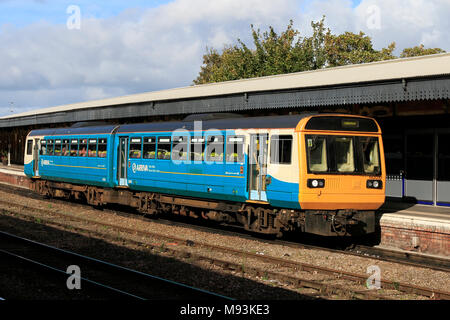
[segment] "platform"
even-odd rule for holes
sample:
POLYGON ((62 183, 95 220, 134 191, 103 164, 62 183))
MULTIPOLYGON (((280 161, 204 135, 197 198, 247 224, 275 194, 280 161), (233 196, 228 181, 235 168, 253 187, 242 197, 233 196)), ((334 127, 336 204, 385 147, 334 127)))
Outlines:
MULTIPOLYGON (((424 205, 410 204, 398 201, 388 201, 382 207, 378 216, 380 228, 380 246, 398 249, 448 257, 450 256, 450 208, 446 207, 436 207, 424 205)), ((18 165, 4 166, 0 163, 0 183, 12 185, 24 188, 30 188, 30 179, 26 177, 23 171, 23 166, 18 165)))

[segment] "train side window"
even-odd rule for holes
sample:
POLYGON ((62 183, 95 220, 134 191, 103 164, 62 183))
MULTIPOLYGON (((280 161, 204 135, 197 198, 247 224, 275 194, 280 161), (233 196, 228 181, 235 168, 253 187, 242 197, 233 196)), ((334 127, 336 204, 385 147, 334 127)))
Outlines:
POLYGON ((27 155, 32 155, 33 147, 33 140, 27 140, 27 155))
POLYGON ((205 143, 205 139, 202 137, 198 136, 196 137, 192 137, 191 139, 190 152, 190 160, 193 161, 202 161, 204 157, 205 143))
POLYGON ((224 148, 224 137, 220 135, 218 136, 208 136, 207 140, 206 155, 206 159, 207 161, 216 162, 223 162, 224 148))
POLYGON ((107 139, 105 138, 101 138, 103 139, 99 139, 98 144, 98 157, 105 158, 107 157, 107 139))
POLYGON ((143 158, 146 159, 155 159, 156 151, 156 138, 154 137, 144 137, 143 151, 143 158))
POLYGON ((62 148, 62 154, 60 155, 65 156, 69 156, 70 150, 69 140, 68 139, 64 139, 63 141, 62 148))
POLYGON ((79 156, 82 157, 86 157, 87 155, 87 139, 80 139, 79 152, 79 156))
POLYGON ((88 150, 88 157, 96 157, 97 155, 97 139, 89 139, 88 150))
POLYGON ((326 137, 314 136, 306 136, 307 148, 308 169, 312 172, 328 172, 327 154, 327 142, 326 137))
POLYGON ((62 140, 55 140, 54 153, 55 156, 61 156, 62 142, 62 140))
POLYGON ((171 154, 171 137, 160 137, 158 138, 157 151, 157 159, 164 160, 170 160, 171 154))
POLYGON ((40 156, 41 155, 47 155, 47 141, 45 140, 41 140, 40 156))
POLYGON ((53 154, 54 141, 52 140, 47 140, 47 155, 48 155, 52 156, 53 154))
POLYGON ((70 156, 77 156, 78 154, 78 141, 77 139, 73 139, 71 140, 70 151, 70 156))
POLYGON ((130 158, 136 159, 141 158, 142 148, 142 139, 140 138, 131 138, 130 142, 130 146, 129 157, 130 158))
POLYGON ((177 161, 187 160, 188 156, 188 137, 186 136, 175 136, 173 137, 172 156, 172 160, 179 160, 177 161))
POLYGON ((292 139, 293 141, 292 135, 273 135, 271 138, 271 153, 270 155, 271 163, 276 164, 291 164, 292 146, 292 139))
POLYGON ((226 161, 229 162, 243 162, 244 160, 244 146, 245 138, 242 136, 228 136, 227 138, 226 151, 226 161))

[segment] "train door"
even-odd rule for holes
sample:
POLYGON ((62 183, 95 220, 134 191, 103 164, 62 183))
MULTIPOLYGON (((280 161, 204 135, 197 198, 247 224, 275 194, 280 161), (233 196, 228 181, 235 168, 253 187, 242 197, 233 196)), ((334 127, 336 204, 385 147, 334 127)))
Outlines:
POLYGON ((38 177, 39 175, 39 156, 40 148, 39 143, 40 139, 36 138, 34 141, 33 152, 33 176, 38 177))
POLYGON ((126 186, 128 185, 127 180, 127 173, 128 151, 128 143, 129 137, 119 137, 118 158, 118 163, 117 161, 118 168, 117 172, 118 176, 117 175, 119 186, 126 186))
POLYGON ((262 134, 250 134, 249 159, 249 199, 252 200, 263 201, 267 201, 265 178, 267 174, 268 133, 262 134))

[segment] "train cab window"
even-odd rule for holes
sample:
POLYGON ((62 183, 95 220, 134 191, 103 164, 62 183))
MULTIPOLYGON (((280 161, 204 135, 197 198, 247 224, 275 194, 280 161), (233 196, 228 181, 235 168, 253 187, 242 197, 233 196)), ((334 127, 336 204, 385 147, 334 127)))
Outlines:
POLYGON ((179 160, 177 161, 183 160, 187 160, 188 158, 188 137, 186 136, 175 136, 173 137, 172 156, 172 160, 179 160))
POLYGON ((53 154, 54 141, 52 140, 47 140, 47 155, 48 155, 52 156, 53 154))
POLYGON ((62 145, 60 144, 62 144, 62 140, 55 140, 54 151, 54 155, 57 156, 61 156, 62 145))
POLYGON ((98 140, 98 157, 105 158, 107 157, 107 139, 105 138, 103 138, 98 140))
POLYGON ((144 141, 143 148, 143 158, 146 159, 155 159, 156 151, 156 138, 154 137, 145 137, 143 143, 144 141))
POLYGON ((351 137, 336 137, 334 140, 334 147, 336 159, 336 167, 338 172, 342 172, 347 173, 355 172, 354 146, 353 141, 355 140, 351 137))
POLYGON ((224 150, 224 137, 220 135, 218 136, 208 136, 207 140, 206 155, 206 161, 213 162, 223 162, 224 150))
POLYGON ((193 161, 202 161, 204 157, 205 143, 205 139, 202 137, 193 137, 191 138, 190 155, 190 160, 193 161))
POLYGON ((47 141, 45 140, 41 140, 40 156, 41 155, 47 155, 47 141))
POLYGON ((276 164, 291 164, 292 144, 292 139, 293 141, 292 135, 275 135, 271 137, 271 153, 270 155, 271 163, 276 164))
POLYGON ((89 139, 88 150, 88 157, 96 157, 97 155, 97 139, 89 139))
POLYGON ((78 141, 77 139, 73 139, 71 140, 70 151, 70 156, 77 156, 78 154, 78 141))
POLYGON ((171 137, 160 137, 158 138, 157 151, 157 159, 164 160, 170 160, 171 154, 171 137))
POLYGON ((359 140, 360 146, 362 150, 364 172, 370 174, 378 174, 381 172, 379 151, 378 138, 374 137, 360 137, 359 140))
POLYGON ((69 140, 68 139, 64 139, 63 142, 62 146, 62 150, 61 155, 64 156, 69 156, 70 150, 69 144, 69 140))
POLYGON ((86 157, 87 155, 87 139, 80 139, 79 150, 79 156, 82 157, 86 157))
POLYGON ((27 140, 27 155, 32 155, 33 149, 33 140, 31 139, 32 140, 27 140))
POLYGON ((327 142, 326 137, 316 136, 306 136, 307 150, 308 168, 310 172, 328 172, 327 153, 327 142))
POLYGON ((131 138, 130 142, 130 146, 129 157, 130 158, 136 159, 141 158, 142 148, 142 139, 140 138, 131 138))
POLYGON ((245 138, 242 136, 228 136, 227 138, 226 149, 226 161, 229 162, 243 162, 244 160, 244 146, 245 138))

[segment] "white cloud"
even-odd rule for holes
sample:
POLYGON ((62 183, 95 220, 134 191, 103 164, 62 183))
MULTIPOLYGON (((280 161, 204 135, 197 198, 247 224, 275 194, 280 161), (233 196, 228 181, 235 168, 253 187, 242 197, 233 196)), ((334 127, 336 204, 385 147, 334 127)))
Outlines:
POLYGON ((36 107, 42 107, 121 95, 190 85, 200 69, 206 46, 222 49, 223 45, 235 43, 237 38, 251 44, 250 24, 265 31, 268 25, 274 26, 276 30, 284 30, 290 19, 294 19, 295 26, 305 33, 309 33, 311 20, 319 20, 325 13, 327 25, 336 33, 347 31, 357 32, 361 30, 372 36, 376 48, 384 47, 396 40, 398 48, 410 47, 422 43, 429 47, 439 47, 450 51, 450 23, 447 18, 450 12, 450 1, 446 0, 364 0, 354 9, 350 0, 322 0, 318 1, 286 0, 176 0, 166 5, 146 10, 126 10, 116 17, 105 19, 81 19, 81 30, 68 30, 65 25, 57 25, 41 22, 24 27, 0 26, 0 115, 7 113, 9 102, 14 100, 17 112, 36 107), (367 8, 373 4, 380 8, 380 30, 367 29, 367 8))

